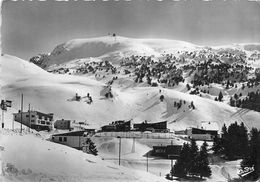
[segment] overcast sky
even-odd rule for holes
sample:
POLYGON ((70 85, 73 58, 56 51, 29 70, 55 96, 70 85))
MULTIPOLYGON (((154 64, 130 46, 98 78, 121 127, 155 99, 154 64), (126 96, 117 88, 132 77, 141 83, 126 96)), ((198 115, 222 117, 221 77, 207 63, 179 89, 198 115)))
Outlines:
POLYGON ((118 2, 113 1, 103 2, 99 0, 92 2, 80 1, 58 2, 54 1, 42 2, 36 0, 32 1, 25 0, 16 2, 10 1, 3 2, 2 7, 2 25, 1 29, 2 41, 2 52, 14 55, 27 60, 31 57, 40 53, 50 52, 57 45, 74 38, 83 38, 103 36, 112 31, 121 36, 140 38, 164 38, 188 41, 200 45, 217 45, 233 43, 260 42, 260 2, 255 2, 244 0, 213 0, 210 2, 205 2, 201 0, 182 0, 178 2, 171 0, 165 0, 161 2, 153 0, 133 0, 129 2, 122 0, 118 2))

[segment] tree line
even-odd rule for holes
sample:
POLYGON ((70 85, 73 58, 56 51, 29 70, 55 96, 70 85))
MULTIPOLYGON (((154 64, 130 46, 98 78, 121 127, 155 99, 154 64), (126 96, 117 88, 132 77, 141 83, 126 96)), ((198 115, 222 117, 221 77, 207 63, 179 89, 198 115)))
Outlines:
POLYGON ((248 167, 252 168, 253 166, 254 170, 249 176, 250 178, 254 180, 260 177, 260 131, 253 127, 249 133, 243 122, 239 125, 237 122, 233 123, 227 128, 225 124, 223 125, 221 133, 221 137, 217 137, 214 139, 213 148, 214 154, 218 154, 228 160, 233 160, 242 159, 241 166, 242 170, 248 167))
POLYGON ((194 177, 198 177, 202 179, 203 177, 207 177, 211 176, 211 170, 209 166, 208 156, 207 149, 207 144, 205 141, 199 150, 195 140, 192 140, 191 143, 192 144, 184 143, 182 149, 178 158, 175 164, 172 168, 171 171, 171 175, 174 176, 181 178, 194 177))

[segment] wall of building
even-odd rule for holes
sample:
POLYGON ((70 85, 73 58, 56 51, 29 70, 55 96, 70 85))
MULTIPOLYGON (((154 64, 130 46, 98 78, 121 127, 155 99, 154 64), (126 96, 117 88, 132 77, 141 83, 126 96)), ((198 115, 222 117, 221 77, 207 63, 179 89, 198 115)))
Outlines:
MULTIPOLYGON (((22 124, 27 125, 25 126, 30 126, 30 122, 29 122, 31 119, 31 124, 37 124, 38 122, 38 117, 36 113, 37 112, 32 112, 34 111, 30 112, 30 118, 29 116, 29 112, 23 112, 22 115, 22 124)), ((21 113, 17 113, 15 114, 14 115, 14 120, 21 123, 21 113)))
POLYGON ((69 120, 57 120, 54 124, 54 128, 59 129, 70 129, 71 123, 70 125, 71 121, 69 120))
POLYGON ((83 136, 53 136, 52 139, 54 142, 69 146, 75 148, 79 149, 82 148, 83 142, 85 141, 83 136), (60 137, 63 140, 61 141, 60 142, 60 137), (63 139, 66 138, 66 140, 63 139))
POLYGON ((37 111, 31 111, 29 114, 29 112, 17 113, 14 114, 14 120, 20 123, 21 123, 21 117, 22 119, 22 124, 24 124, 26 126, 36 129, 38 128, 40 130, 45 129, 47 128, 52 129, 52 120, 50 118, 42 116, 39 117, 37 111), (40 126, 40 127, 36 127, 36 126, 40 126), (41 127, 42 125, 44 127, 41 127), (21 116, 22 114, 22 118, 21 116))
POLYGON ((191 139, 205 141, 205 140, 208 141, 213 140, 213 136, 209 134, 191 134, 193 135, 189 135, 189 136, 191 139))

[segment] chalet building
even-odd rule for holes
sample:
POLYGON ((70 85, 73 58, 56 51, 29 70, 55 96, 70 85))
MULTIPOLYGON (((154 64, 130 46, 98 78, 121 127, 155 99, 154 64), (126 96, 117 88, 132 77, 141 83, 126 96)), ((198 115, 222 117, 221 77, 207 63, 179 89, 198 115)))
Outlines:
POLYGON ((218 131, 219 131, 219 127, 217 123, 218 122, 210 121, 202 121, 201 124, 201 129, 203 129, 207 131, 207 133, 211 133, 213 135, 217 135, 218 131))
POLYGON ((73 148, 81 150, 83 146, 83 142, 84 142, 86 137, 88 134, 88 132, 84 131, 74 131, 72 132, 57 134, 52 135, 52 140, 53 142, 62 144, 73 148))
POLYGON ((122 120, 118 121, 115 121, 111 123, 108 125, 103 126, 102 125, 101 130, 106 132, 113 131, 130 131, 131 127, 131 121, 126 121, 126 122, 122 120))
POLYGON ((133 126, 133 130, 138 131, 143 131, 141 132, 145 131, 158 132, 168 132, 169 130, 167 128, 167 121, 160 122, 154 123, 147 123, 147 121, 145 121, 145 122, 137 124, 134 124, 133 126))
POLYGON ((34 111, 22 112, 21 114, 20 110, 18 113, 14 113, 14 121, 21 123, 21 119, 23 124, 29 127, 38 131, 43 130, 48 130, 48 131, 52 130, 53 118, 53 113, 46 114, 38 111, 34 111))
POLYGON ((72 129, 71 126, 71 120, 66 120, 62 119, 60 120, 56 120, 54 124, 54 128, 57 129, 64 130, 68 130, 72 129))
POLYGON ((190 139, 205 141, 212 141, 217 135, 218 137, 218 130, 208 130, 196 128, 190 128, 188 129, 187 130, 187 134, 190 139))
POLYGON ((153 146, 152 154, 153 156, 157 156, 170 159, 177 159, 179 157, 182 147, 181 145, 169 145, 165 146, 153 146))

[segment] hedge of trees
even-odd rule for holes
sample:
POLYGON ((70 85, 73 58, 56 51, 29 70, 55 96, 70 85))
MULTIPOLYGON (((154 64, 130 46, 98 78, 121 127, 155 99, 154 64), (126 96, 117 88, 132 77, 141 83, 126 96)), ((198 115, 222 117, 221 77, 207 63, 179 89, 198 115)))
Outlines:
POLYGON ((257 111, 260 112, 260 92, 258 91, 256 92, 249 92, 247 96, 243 99, 239 98, 243 95, 242 94, 236 95, 238 94, 234 94, 234 99, 232 96, 230 99, 230 105, 236 107, 244 108, 257 111))
POLYGON ((209 166, 208 156, 207 149, 207 144, 205 141, 199 150, 197 145, 196 144, 195 140, 191 140, 191 144, 185 143, 183 145, 180 155, 177 160, 175 164, 172 168, 171 171, 171 175, 174 176, 182 178, 186 178, 187 176, 198 177, 202 178, 211 176, 211 170, 209 166))
POLYGON ((248 139, 247 130, 243 122, 239 125, 236 121, 235 123, 233 123, 227 128, 225 124, 223 125, 222 130, 221 137, 218 137, 214 138, 213 149, 215 154, 223 154, 227 160, 232 160, 244 158, 247 154, 248 150, 248 139))
POLYGON ((260 130, 258 130, 255 128, 253 128, 250 133, 250 139, 248 145, 248 155, 246 155, 241 163, 241 168, 243 169, 247 167, 253 167, 254 169, 253 173, 250 176, 251 179, 255 180, 259 178, 260 176, 260 130))
POLYGON ((247 167, 252 167, 254 168, 254 172, 250 176, 250 178, 255 179, 259 178, 260 176, 260 131, 253 127, 249 134, 243 122, 239 125, 238 126, 237 122, 231 124, 228 128, 224 125, 222 129, 221 137, 216 137, 214 140, 213 149, 215 154, 219 154, 224 156, 227 160, 230 160, 243 159, 241 163, 241 168, 243 169, 247 167))

